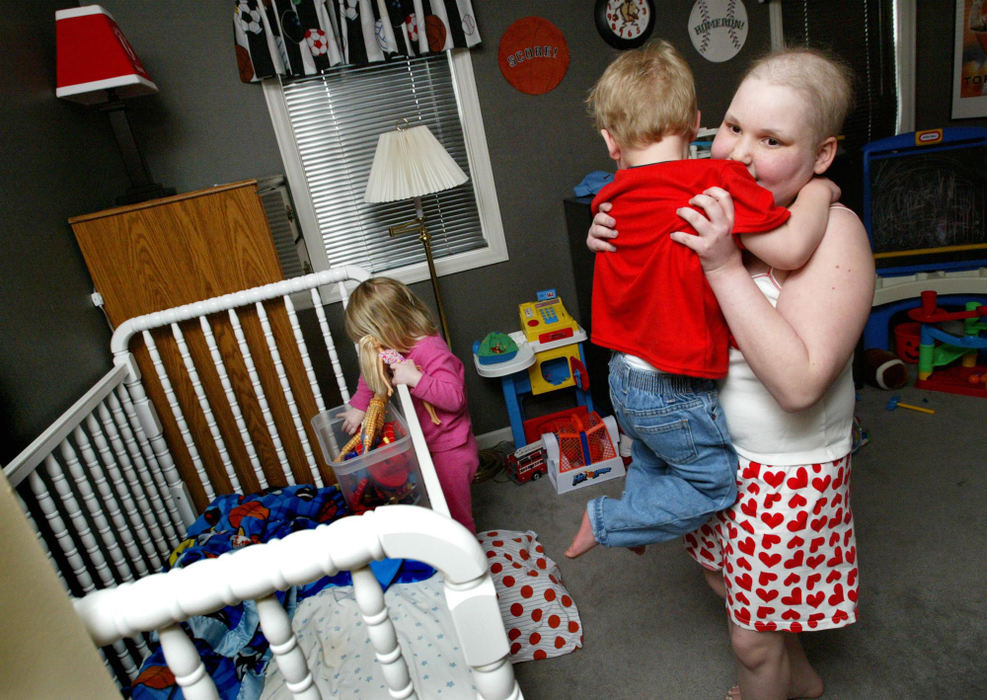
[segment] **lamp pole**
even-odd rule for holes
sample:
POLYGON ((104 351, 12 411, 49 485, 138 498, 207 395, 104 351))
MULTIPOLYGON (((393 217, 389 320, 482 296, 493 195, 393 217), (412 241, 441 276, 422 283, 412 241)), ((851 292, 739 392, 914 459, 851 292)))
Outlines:
POLYGON ((424 213, 420 195, 414 198, 416 209, 417 218, 412 221, 389 227, 389 232, 392 237, 414 231, 418 233, 418 237, 424 247, 430 279, 437 307, 442 333, 447 344, 451 346, 451 340, 438 283, 431 246, 431 237, 425 225, 424 213))

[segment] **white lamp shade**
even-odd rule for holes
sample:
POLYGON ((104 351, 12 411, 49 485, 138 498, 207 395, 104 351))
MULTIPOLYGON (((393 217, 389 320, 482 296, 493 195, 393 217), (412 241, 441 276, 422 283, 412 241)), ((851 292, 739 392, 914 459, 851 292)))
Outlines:
POLYGON ((365 201, 370 203, 387 202, 418 197, 452 188, 467 181, 468 177, 442 146, 426 126, 419 126, 398 129, 380 135, 365 194, 365 201))

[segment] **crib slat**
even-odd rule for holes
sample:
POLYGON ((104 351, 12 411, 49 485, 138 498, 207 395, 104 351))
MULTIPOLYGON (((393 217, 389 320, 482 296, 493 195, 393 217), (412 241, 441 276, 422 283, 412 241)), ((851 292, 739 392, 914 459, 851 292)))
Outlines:
POLYGON ((259 622, 270 645, 272 653, 285 680, 286 688, 291 692, 293 697, 302 700, 321 700, 321 694, 315 683, 304 654, 293 631, 290 619, 279 601, 274 595, 262 597, 256 601, 259 622))
MULTIPOLYGON (((324 309, 321 303, 317 287, 310 290, 313 306, 315 310, 321 335, 326 344, 326 349, 337 385, 344 403, 349 403, 350 395, 345 379, 324 309)), ((343 289, 345 294, 345 287, 340 285, 343 289)), ((344 307, 346 299, 344 295, 344 307)))
POLYGON ((234 390, 227 371, 225 362, 220 352, 214 333, 207 317, 203 315, 200 319, 200 326, 222 386, 243 444, 247 452, 248 458, 252 471, 258 480, 261 489, 268 488, 268 483, 260 462, 257 452, 248 430, 239 401, 234 390))
POLYGON ((186 700, 219 700, 219 695, 215 685, 208 673, 193 643, 180 626, 170 625, 158 631, 162 652, 186 700))
POLYGON ((287 454, 281 441, 267 397, 258 375, 251 350, 245 335, 238 315, 235 309, 230 309, 228 313, 238 346, 257 398, 258 406, 262 414, 276 454, 278 464, 281 468, 286 483, 292 483, 291 473, 288 464, 287 454))
POLYGON ((358 607, 367 626, 368 634, 392 698, 417 698, 407 665, 398 642, 396 631, 387 609, 382 588, 369 567, 363 567, 352 571, 354 594, 358 607))
MULTIPOLYGON (((114 571, 124 580, 131 580, 134 576, 131 572, 131 564, 135 567, 137 576, 145 575, 149 572, 144 560, 145 553, 140 551, 131 534, 131 528, 124 519, 117 503, 116 498, 109 487, 98 459, 88 437, 81 427, 76 427, 75 441, 88 469, 84 471, 79 460, 63 446, 63 453, 66 457, 66 465, 92 521, 94 528, 111 560, 114 571), (111 529, 107 514, 116 528, 111 529), (93 485, 100 491, 98 500, 93 485), (89 480, 88 474, 92 474, 93 484, 89 480)), ((98 549, 90 552, 91 556, 99 553, 98 549)))
POLYGON ((210 501, 214 499, 216 494, 212 484, 205 471, 203 463, 180 405, 156 344, 150 332, 144 331, 142 336, 161 385, 164 391, 184 444, 190 455, 196 472, 206 496, 210 501))
POLYGON ((206 425, 227 477, 233 490, 237 492, 242 492, 242 487, 235 471, 224 439, 216 421, 216 418, 205 392, 198 370, 193 360, 182 330, 178 323, 171 323, 171 329, 180 355, 200 408, 205 419, 206 425))
POLYGON ((166 493, 164 483, 153 479, 158 470, 149 468, 140 449, 131 451, 127 449, 128 436, 131 442, 136 440, 129 424, 121 428, 117 421, 126 418, 120 401, 115 394, 111 394, 99 411, 99 420, 103 427, 109 453, 105 462, 110 481, 116 486, 116 492, 123 500, 122 509, 130 522, 133 531, 152 564, 158 561, 168 543, 175 540, 159 493, 166 493), (152 484, 150 491, 146 488, 149 480, 152 484), (151 508, 150 501, 155 503, 151 508))
MULTIPOLYGON (((160 519, 169 521, 172 527, 172 541, 180 536, 184 526, 192 523, 195 515, 185 486, 181 479, 161 430, 161 426, 139 379, 134 379, 126 384, 108 403, 129 454, 134 464, 144 467, 138 470, 141 480, 160 519), (142 455, 144 459, 143 466, 139 459, 142 455)), ((159 545, 159 552, 167 544, 163 543, 159 545)))
POLYGON ((303 336, 295 308, 290 296, 284 296, 283 302, 293 334, 311 390, 316 402, 316 407, 319 412, 326 410, 325 403, 315 375, 307 345, 303 336))
MULTIPOLYGON (((46 470, 48 475, 71 524, 71 529, 89 556, 93 573, 104 586, 113 585, 114 579, 109 567, 83 514, 82 509, 72 490, 60 464, 51 455, 46 461, 46 470)), ((78 459, 72 445, 67 440, 62 443, 61 449, 62 457, 70 471, 78 468, 78 459)))
MULTIPOLYGON (((112 474, 121 462, 129 464, 119 436, 119 432, 105 403, 97 407, 97 415, 87 417, 87 428, 100 458, 93 461, 90 475, 93 485, 99 493, 106 510, 118 533, 117 537, 129 553, 138 542, 145 559, 152 565, 156 560, 154 541, 165 541, 165 536, 156 522, 144 520, 135 506, 136 498, 126 491, 112 488, 106 474, 112 474)), ((137 562, 138 575, 144 575, 146 568, 137 562)))
POLYGON ((266 310, 262 302, 257 302, 255 306, 271 358, 275 365, 276 373, 281 385, 282 391, 287 400, 290 415, 296 432, 301 442, 305 457, 315 484, 321 483, 321 479, 312 447, 301 419, 293 392, 289 382, 283 361, 274 336, 266 310))

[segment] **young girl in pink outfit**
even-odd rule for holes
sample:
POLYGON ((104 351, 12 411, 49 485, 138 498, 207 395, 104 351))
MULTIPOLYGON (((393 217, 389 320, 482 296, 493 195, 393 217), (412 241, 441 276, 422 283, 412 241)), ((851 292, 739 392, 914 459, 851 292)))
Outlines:
MULTIPOLYGON (((451 351, 440 335, 426 306, 405 284, 389 278, 378 277, 365 280, 352 292, 345 314, 347 335, 358 344, 369 335, 378 347, 398 351, 405 359, 389 364, 391 384, 407 384, 439 480, 452 517, 475 533, 471 504, 471 484, 479 464, 478 449, 472 430, 467 404, 464 365, 451 351)), ((374 392, 361 375, 356 391, 343 415, 343 430, 352 435, 359 430, 374 392)))

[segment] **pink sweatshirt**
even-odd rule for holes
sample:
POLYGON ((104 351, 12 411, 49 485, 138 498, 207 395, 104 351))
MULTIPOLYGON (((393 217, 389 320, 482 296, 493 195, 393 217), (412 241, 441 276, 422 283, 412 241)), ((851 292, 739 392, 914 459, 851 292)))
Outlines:
MULTIPOLYGON (((416 387, 409 387, 417 415, 430 451, 434 453, 458 447, 465 444, 471 433, 471 422, 468 411, 465 383, 465 369, 461 360, 454 355, 440 336, 432 335, 422 339, 406 354, 406 358, 413 360, 420 369, 423 375, 416 387), (422 403, 427 402, 433 406, 441 424, 436 426, 422 403)), ((356 391, 349 402, 352 407, 365 411, 373 395, 371 390, 361 376, 356 391)))

